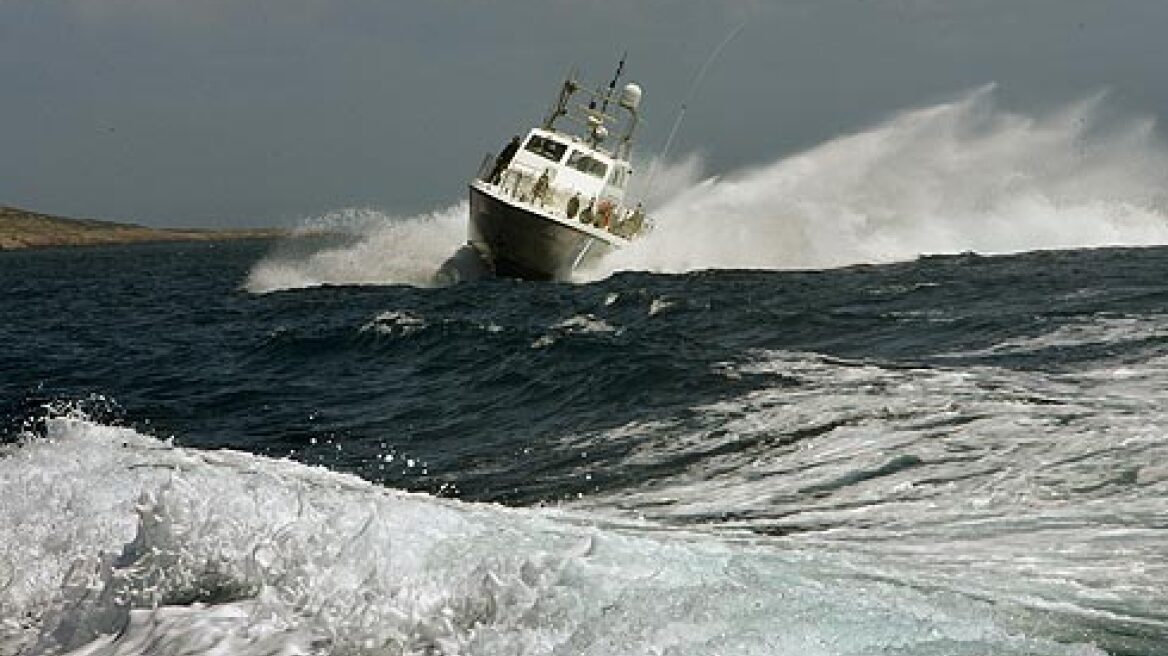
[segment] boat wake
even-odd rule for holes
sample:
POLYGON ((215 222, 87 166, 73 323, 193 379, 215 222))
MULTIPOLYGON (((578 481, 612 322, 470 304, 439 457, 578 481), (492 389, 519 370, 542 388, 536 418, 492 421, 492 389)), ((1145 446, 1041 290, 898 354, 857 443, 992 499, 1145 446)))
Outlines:
MULTIPOLYGON (((1032 117, 998 108, 991 85, 945 103, 905 112, 868 130, 840 138, 758 168, 707 178, 694 155, 659 168, 650 202, 655 231, 576 277, 592 281, 623 269, 670 273, 723 268, 797 269, 909 260, 921 255, 964 252, 1003 253, 1045 249, 1168 244, 1168 152, 1150 119, 1131 119, 1118 124, 1105 118, 1101 95, 1032 117)), ((254 292, 330 284, 431 284, 433 275, 465 240, 466 203, 459 203, 443 210, 401 219, 373 211, 337 213, 323 219, 327 226, 345 228, 347 242, 309 253, 278 250, 254 266, 245 287, 254 292)), ((649 177, 646 165, 634 183, 649 177)))
POLYGON ((1168 243, 1168 152, 1150 119, 1131 120, 1117 126, 1104 119, 1101 95, 1038 117, 1007 112, 997 107, 992 86, 985 86, 950 102, 901 114, 870 130, 838 139, 756 169, 700 180, 654 209, 656 231, 608 259, 592 278, 625 269, 673 273, 714 268, 821 268, 912 259, 921 255, 964 252, 1003 253, 1031 250, 1168 243))
POLYGON ((303 228, 308 233, 325 233, 329 236, 325 245, 305 245, 301 238, 285 241, 252 268, 243 286, 250 292, 255 293, 330 285, 369 284, 405 284, 421 286, 430 285, 438 268, 466 239, 467 203, 461 202, 444 209, 408 217, 393 216, 374 210, 342 210, 311 221, 303 228))

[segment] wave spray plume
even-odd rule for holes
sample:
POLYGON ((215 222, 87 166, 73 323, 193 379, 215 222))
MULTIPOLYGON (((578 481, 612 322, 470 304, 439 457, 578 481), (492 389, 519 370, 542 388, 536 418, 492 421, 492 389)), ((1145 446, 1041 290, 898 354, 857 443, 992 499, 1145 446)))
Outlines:
POLYGON ((1158 139, 1153 120, 1134 120, 1112 130, 1101 124, 1099 95, 1042 116, 1031 117, 998 109, 991 84, 946 103, 900 114, 873 129, 837 139, 754 170, 698 181, 655 208, 656 231, 610 259, 593 276, 624 269, 675 272, 716 268, 819 268, 910 259, 922 254, 965 252, 1000 253, 1039 249, 1168 243, 1168 151, 1158 139))
MULTIPOLYGON (((949 102, 901 113, 875 128, 839 138, 759 168, 703 179, 699 160, 691 155, 657 171, 650 201, 655 231, 579 276, 593 280, 623 269, 672 273, 709 269, 811 269, 912 259, 920 255, 964 252, 1003 253, 1042 249, 1168 244, 1168 152, 1150 119, 1134 119, 1117 126, 1101 117, 1101 94, 1044 115, 1028 116, 998 108, 991 84, 949 102)), ((348 210, 323 217, 324 229, 348 235, 346 242, 309 253, 278 250, 254 266, 245 287, 256 293, 328 284, 429 284, 441 264, 465 241, 466 202, 405 219, 370 210, 348 210)))
POLYGON ((252 294, 333 284, 387 284, 400 283, 424 286, 430 284, 439 265, 465 241, 467 204, 462 202, 445 209, 406 218, 393 217, 374 210, 346 210, 330 214, 308 225, 308 230, 338 235, 343 239, 341 243, 305 253, 286 243, 252 267, 244 286, 252 294))

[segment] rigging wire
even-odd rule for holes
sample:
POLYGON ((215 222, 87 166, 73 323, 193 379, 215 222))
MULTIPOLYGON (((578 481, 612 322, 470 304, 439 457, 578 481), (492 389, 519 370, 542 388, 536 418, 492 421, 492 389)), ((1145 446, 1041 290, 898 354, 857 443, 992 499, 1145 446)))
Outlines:
POLYGON ((643 197, 646 201, 650 197, 657 174, 670 149, 688 108, 689 103, 708 70, 728 44, 735 39, 746 26, 748 21, 744 20, 729 32, 725 38, 714 48, 702 65, 689 86, 680 106, 677 116, 668 135, 661 154, 651 164, 648 180, 643 197))

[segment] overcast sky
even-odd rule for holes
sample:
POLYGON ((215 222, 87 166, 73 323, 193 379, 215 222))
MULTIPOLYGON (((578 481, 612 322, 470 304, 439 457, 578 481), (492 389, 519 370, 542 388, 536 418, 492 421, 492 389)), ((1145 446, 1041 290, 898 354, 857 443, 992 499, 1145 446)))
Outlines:
POLYGON ((630 53, 626 73, 644 86, 647 123, 638 144, 641 152, 659 151, 690 83, 712 49, 743 21, 747 25, 716 61, 697 90, 671 155, 700 151, 711 173, 762 163, 877 122, 897 111, 936 102, 996 81, 1001 104, 1019 111, 1040 109, 1106 90, 1119 113, 1168 116, 1168 1, 1164 0, 574 0, 0 0, 0 203, 67 215, 142 222, 151 225, 286 225, 342 207, 369 207, 402 215, 448 205, 460 199, 482 156, 543 116, 563 73, 575 64, 597 83, 606 82, 622 51, 630 53))

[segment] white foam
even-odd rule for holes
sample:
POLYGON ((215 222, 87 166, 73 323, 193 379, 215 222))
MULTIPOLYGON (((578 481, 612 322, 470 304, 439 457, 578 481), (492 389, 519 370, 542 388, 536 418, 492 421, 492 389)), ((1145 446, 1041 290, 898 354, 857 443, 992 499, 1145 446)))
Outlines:
POLYGON ((373 210, 348 210, 332 213, 313 221, 306 227, 312 231, 347 235, 351 238, 346 245, 330 247, 308 253, 291 252, 278 245, 275 251, 253 266, 244 287, 252 293, 265 293, 279 290, 342 284, 406 284, 424 286, 432 284, 432 277, 441 265, 466 239, 467 202, 460 202, 448 208, 410 217, 395 217, 373 210))
POLYGON ((670 299, 658 298, 654 298, 651 302, 647 314, 652 317, 662 313, 675 306, 676 302, 670 299))
POLYGON ((1061 324, 1049 332, 1029 337, 1020 337, 1003 340, 987 348, 950 354, 956 356, 1034 353, 1049 349, 1095 345, 1110 345, 1117 348, 1125 343, 1168 338, 1168 315, 1146 315, 1142 316, 1093 316, 1080 318, 1073 322, 1061 324))
POLYGON ((378 653, 383 654, 772 654, 863 654, 894 650, 899 653, 1100 654, 1095 650, 1022 635, 990 603, 869 578, 839 552, 751 544, 709 536, 614 525, 547 509, 509 510, 395 492, 326 470, 229 451, 206 452, 179 448, 127 429, 106 427, 75 417, 49 420, 48 438, 6 448, 0 460, 0 557, 8 583, 0 591, 0 653, 121 655, 155 653, 218 654, 378 653))
MULTIPOLYGON (((910 259, 925 254, 966 252, 1001 253, 1043 249, 1168 243, 1168 153, 1150 120, 1134 119, 1115 125, 1102 120, 1099 96, 1044 115, 1026 116, 997 108, 992 87, 984 87, 951 102, 907 112, 869 130, 832 141, 756 169, 736 172, 696 182, 652 210, 656 228, 645 238, 604 261, 593 277, 619 270, 678 272, 712 268, 819 268, 910 259)), ((677 168, 676 179, 695 174, 692 160, 677 168)))
POLYGON ((892 368, 798 353, 760 352, 753 364, 724 364, 717 369, 730 377, 780 373, 792 382, 698 408, 692 414, 648 424, 621 427, 621 434, 604 438, 637 445, 620 467, 681 463, 673 474, 643 485, 585 497, 574 506, 607 513, 615 509, 658 520, 715 522, 720 528, 799 535, 799 541, 855 545, 893 579, 958 590, 1025 609, 1056 610, 1073 625, 1110 622, 1162 636, 1168 632, 1167 560, 1163 557, 1162 512, 1168 486, 1161 463, 1168 461, 1168 359, 1149 361, 1117 377, 1113 367, 1059 375, 988 368, 892 368))
POLYGON ((367 333, 373 333, 393 337, 403 337, 418 333, 427 326, 425 319, 412 313, 404 311, 385 311, 380 313, 360 328, 360 332, 367 333))
POLYGON ((531 348, 545 348, 555 343, 565 336, 574 335, 619 335, 625 332, 623 328, 613 326, 603 319, 592 314, 574 315, 551 326, 548 332, 533 341, 531 348))

